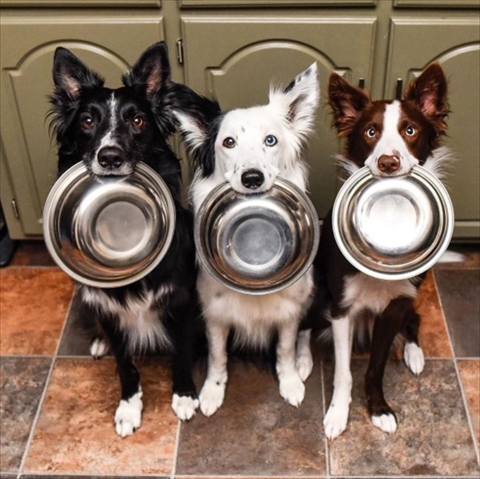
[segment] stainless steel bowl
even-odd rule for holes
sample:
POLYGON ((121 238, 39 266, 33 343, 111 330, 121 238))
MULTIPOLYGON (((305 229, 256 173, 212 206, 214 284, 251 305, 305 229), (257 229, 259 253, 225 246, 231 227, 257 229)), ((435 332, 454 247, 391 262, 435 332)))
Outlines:
POLYGON ((335 238, 341 251, 348 261, 360 271, 377 278, 391 280, 399 280, 413 277, 425 271, 434 265, 446 250, 452 237, 454 224, 454 212, 450 198, 444 186, 433 174, 419 166, 415 166, 407 176, 388 178, 378 178, 373 176, 367 167, 362 168, 348 179, 339 191, 334 204, 332 216, 332 225, 335 238))
POLYGON ((134 172, 127 177, 99 177, 89 174, 85 166, 79 162, 62 175, 52 187, 45 204, 43 214, 43 232, 46 245, 52 257, 61 268, 74 279, 87 285, 102 288, 125 286, 142 278, 154 269, 164 257, 171 243, 175 226, 175 208, 170 192, 162 179, 153 169, 142 163, 137 164, 134 172))
POLYGON ((228 183, 220 185, 204 200, 195 218, 195 240, 198 256, 205 267, 212 275, 229 288, 239 292, 257 295, 273 293, 285 288, 300 279, 312 263, 318 247, 319 237, 318 217, 314 207, 306 195, 293 184, 285 180, 278 179, 271 190, 265 193, 244 195, 235 192, 228 183))

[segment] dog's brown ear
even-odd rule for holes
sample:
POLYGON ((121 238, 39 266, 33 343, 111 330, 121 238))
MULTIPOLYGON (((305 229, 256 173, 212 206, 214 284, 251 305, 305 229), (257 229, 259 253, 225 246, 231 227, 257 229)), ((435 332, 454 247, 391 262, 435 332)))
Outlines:
POLYGON ((352 86, 337 73, 332 72, 329 79, 328 96, 328 101, 333 113, 332 127, 336 129, 339 137, 345 137, 350 133, 360 116, 361 112, 371 101, 369 92, 352 86))
POLYGON ((413 102, 428 119, 433 122, 439 134, 444 134, 447 128, 445 117, 448 116, 449 110, 447 95, 447 82, 443 71, 439 63, 432 63, 423 71, 421 75, 410 83, 405 92, 404 97, 406 101, 413 102))
POLYGON ((58 47, 55 52, 53 66, 53 77, 56 88, 55 93, 59 99, 61 98, 64 103, 71 101, 75 101, 83 88, 99 88, 103 86, 104 80, 101 76, 88 68, 79 58, 66 48, 58 47))
POLYGON ((171 83, 171 71, 168 56, 168 50, 166 45, 163 41, 155 44, 150 47, 142 54, 129 73, 123 75, 123 83, 127 86, 131 87, 140 86, 145 86, 147 95, 153 95, 159 91, 163 87, 171 83))

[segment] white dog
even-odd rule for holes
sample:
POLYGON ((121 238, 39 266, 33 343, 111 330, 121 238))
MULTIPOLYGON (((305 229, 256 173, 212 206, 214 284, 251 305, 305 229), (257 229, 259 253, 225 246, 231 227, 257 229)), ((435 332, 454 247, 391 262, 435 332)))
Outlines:
MULTIPOLYGON (((270 89, 268 104, 214 115, 210 111, 202 112, 200 108, 184 108, 175 112, 186 146, 195 158, 197 168, 191 188, 191 196, 195 214, 207 195, 216 187, 227 180, 234 190, 244 194, 266 192, 271 188, 277 178, 286 178, 304 191, 307 187, 307 170, 302 158, 302 153, 307 137, 312 130, 315 112, 319 101, 318 67, 314 64, 294 79, 286 89, 270 89)), ((281 395, 290 405, 299 406, 303 400, 305 392, 304 381, 311 372, 313 363, 309 349, 310 333, 300 333, 298 347, 296 345, 299 326, 312 300, 313 292, 312 268, 297 282, 279 292, 263 295, 249 295, 233 291, 218 281, 201 266, 197 285, 206 326, 209 345, 208 375, 200 394, 200 408, 207 417, 214 414, 223 403, 227 379, 227 339, 232 328, 236 344, 266 348, 278 333, 276 368, 281 395)))

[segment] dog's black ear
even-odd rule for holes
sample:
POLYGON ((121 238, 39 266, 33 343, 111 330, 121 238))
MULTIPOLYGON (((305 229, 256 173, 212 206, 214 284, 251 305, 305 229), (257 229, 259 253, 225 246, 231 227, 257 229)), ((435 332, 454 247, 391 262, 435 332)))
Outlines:
POLYGON ((329 79, 328 96, 328 101, 333 113, 332 127, 336 129, 337 133, 340 138, 348 136, 359 118, 363 109, 371 102, 370 94, 365 90, 351 86, 351 85, 335 72, 332 72, 329 79))
POLYGON ((447 81, 441 66, 437 63, 431 63, 422 73, 419 77, 412 81, 410 85, 406 89, 404 97, 406 101, 413 102, 428 119, 433 122, 439 134, 444 134, 447 128, 445 117, 448 116, 449 110, 447 95, 447 81))
POLYGON ((98 88, 102 87, 104 83, 104 79, 95 72, 89 69, 82 61, 66 48, 58 47, 55 52, 53 67, 53 77, 56 88, 56 94, 66 93, 66 100, 76 100, 83 88, 98 88))
POLYGON ((153 95, 159 91, 165 86, 171 84, 171 76, 170 65, 168 57, 168 50, 166 45, 163 41, 155 44, 150 47, 142 54, 129 73, 123 75, 123 83, 127 86, 131 87, 140 86, 145 86, 147 95, 153 95))
POLYGON ((200 168, 204 177, 208 177, 214 172, 215 164, 215 143, 222 117, 218 103, 199 96, 192 92, 187 96, 192 100, 188 109, 180 109, 178 107, 173 112, 188 153, 191 154, 195 162, 196 166, 200 168))

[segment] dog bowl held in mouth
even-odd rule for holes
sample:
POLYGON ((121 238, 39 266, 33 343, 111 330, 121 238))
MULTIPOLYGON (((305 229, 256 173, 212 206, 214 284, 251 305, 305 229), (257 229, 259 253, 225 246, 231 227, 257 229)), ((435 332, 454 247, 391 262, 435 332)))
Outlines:
POLYGON ((360 169, 346 181, 340 190, 335 201, 332 214, 332 225, 335 238, 339 248, 348 261, 360 271, 377 278, 391 280, 398 280, 410 278, 420 274, 434 265, 446 250, 453 234, 454 220, 453 206, 445 188, 435 176, 420 166, 414 166, 408 176, 380 178, 374 177, 367 167, 360 169))
POLYGON ((162 179, 153 169, 142 163, 137 164, 134 172, 127 177, 98 177, 90 174, 84 165, 80 163, 75 165, 60 177, 52 188, 45 203, 43 215, 43 229, 46 246, 57 264, 74 279, 86 285, 103 288, 124 286, 140 279, 153 270, 160 262, 168 250, 172 239, 175 225, 175 208, 170 192, 162 179))
POLYGON ((319 228, 317 214, 311 202, 305 194, 288 181, 278 179, 271 190, 265 193, 244 195, 234 191, 228 183, 221 184, 204 200, 195 218, 195 240, 198 256, 207 270, 222 283, 231 289, 239 292, 258 295, 272 293, 283 289, 297 281, 306 271, 313 261, 319 243, 319 228))

